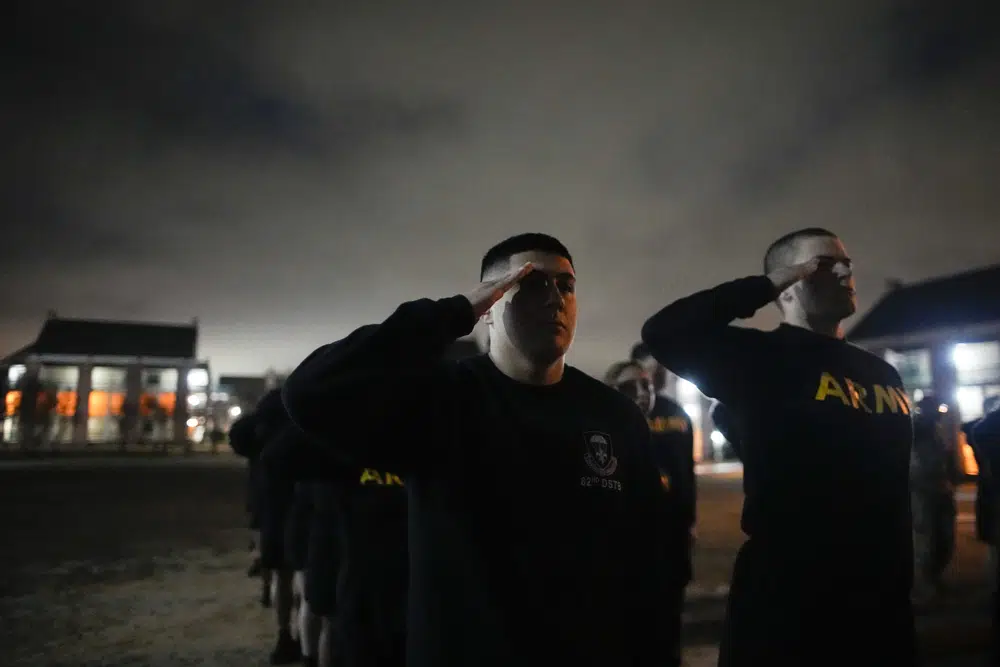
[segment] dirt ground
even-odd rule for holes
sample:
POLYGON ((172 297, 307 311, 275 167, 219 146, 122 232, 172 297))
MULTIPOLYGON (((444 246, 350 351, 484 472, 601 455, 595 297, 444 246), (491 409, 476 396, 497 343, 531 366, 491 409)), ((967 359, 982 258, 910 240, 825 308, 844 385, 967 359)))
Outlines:
MULTIPOLYGON (((264 665, 273 633, 272 615, 257 603, 257 583, 244 575, 249 560, 243 508, 245 475, 240 463, 224 458, 216 461, 174 459, 159 461, 21 466, 0 465, 0 666, 53 667, 196 665, 239 666, 264 665)), ((721 595, 741 536, 738 529, 739 488, 736 484, 710 481, 703 485, 695 594, 721 595)), ((950 579, 960 588, 977 582, 984 557, 965 529, 960 536, 960 553, 950 579)), ((690 665, 714 664, 711 648, 696 648, 689 655, 690 665)))

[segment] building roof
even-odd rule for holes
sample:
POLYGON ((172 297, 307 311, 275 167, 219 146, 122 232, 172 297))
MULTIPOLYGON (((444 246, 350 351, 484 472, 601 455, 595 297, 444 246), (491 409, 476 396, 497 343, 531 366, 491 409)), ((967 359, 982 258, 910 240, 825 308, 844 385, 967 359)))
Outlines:
POLYGON ((2 361, 7 364, 19 363, 32 354, 178 358, 196 359, 197 323, 185 325, 74 319, 50 316, 43 326, 35 342, 16 352, 2 361))
POLYGON ((970 327, 1000 321, 1000 264, 953 275, 896 287, 888 291, 850 330, 848 338, 855 342, 912 334, 934 329, 970 327))
POLYGON ((237 396, 250 399, 258 399, 268 392, 268 379, 265 375, 257 376, 231 376, 220 376, 218 382, 220 389, 224 389, 237 396))

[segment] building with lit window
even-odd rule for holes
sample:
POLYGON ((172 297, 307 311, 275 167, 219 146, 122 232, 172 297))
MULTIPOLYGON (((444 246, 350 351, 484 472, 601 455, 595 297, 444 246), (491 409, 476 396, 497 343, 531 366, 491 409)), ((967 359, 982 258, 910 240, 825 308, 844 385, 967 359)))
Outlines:
POLYGON ((2 439, 6 446, 58 449, 102 443, 181 443, 190 440, 190 424, 208 404, 210 379, 208 364, 196 359, 197 321, 187 325, 173 325, 60 318, 52 311, 34 342, 0 361, 0 375, 5 381, 5 407, 2 439))
POLYGON ((894 283, 883 297, 850 330, 848 337, 852 342, 882 356, 899 370, 905 387, 916 402, 928 394, 939 398, 944 410, 956 412, 956 418, 963 422, 980 418, 989 404, 1000 399, 1000 265, 906 285, 894 283))
POLYGON ((264 375, 254 376, 221 375, 211 393, 210 397, 214 422, 222 431, 227 432, 234 421, 244 414, 253 410, 267 392, 282 385, 285 377, 270 371, 264 375))

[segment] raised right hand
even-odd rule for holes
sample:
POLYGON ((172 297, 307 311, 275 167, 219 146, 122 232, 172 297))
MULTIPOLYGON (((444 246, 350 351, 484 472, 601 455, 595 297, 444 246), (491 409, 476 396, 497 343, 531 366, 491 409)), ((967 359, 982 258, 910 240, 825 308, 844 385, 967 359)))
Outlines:
POLYGON ((778 293, 784 292, 788 288, 797 283, 813 275, 820 267, 823 260, 817 257, 803 263, 777 269, 768 274, 768 277, 774 285, 778 293))
POLYGON ((530 262, 510 270, 498 278, 484 281, 474 290, 464 295, 469 301, 473 308, 477 321, 508 291, 527 275, 534 270, 534 266, 530 262))

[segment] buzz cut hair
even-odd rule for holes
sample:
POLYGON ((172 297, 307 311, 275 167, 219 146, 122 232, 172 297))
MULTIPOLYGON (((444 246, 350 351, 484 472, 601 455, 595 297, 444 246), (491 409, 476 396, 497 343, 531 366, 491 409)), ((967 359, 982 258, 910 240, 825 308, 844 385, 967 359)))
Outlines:
POLYGON ((791 262, 799 241, 812 238, 837 238, 836 234, 824 228, 816 227, 811 227, 794 231, 784 235, 772 243, 770 245, 765 253, 763 263, 765 274, 769 274, 777 269, 788 266, 791 262))
POLYGON ((520 253, 533 251, 556 255, 563 257, 573 266, 573 260, 568 250, 564 244, 554 237, 543 233, 523 233, 508 238, 498 243, 488 250, 482 258, 480 276, 480 280, 484 279, 489 272, 503 265, 508 269, 511 257, 520 253))
POLYGON ((629 359, 634 362, 640 362, 653 356, 647 344, 643 342, 639 342, 632 346, 629 359))
POLYGON ((629 360, 627 361, 622 361, 612 364, 605 374, 604 380, 605 384, 612 387, 617 385, 619 379, 625 371, 631 368, 636 370, 644 374, 645 370, 636 360, 629 360))

